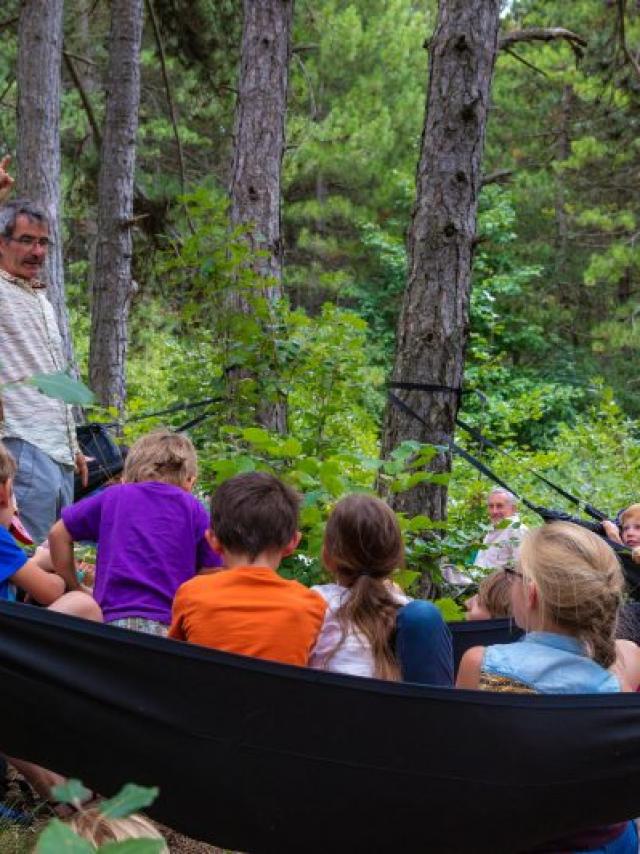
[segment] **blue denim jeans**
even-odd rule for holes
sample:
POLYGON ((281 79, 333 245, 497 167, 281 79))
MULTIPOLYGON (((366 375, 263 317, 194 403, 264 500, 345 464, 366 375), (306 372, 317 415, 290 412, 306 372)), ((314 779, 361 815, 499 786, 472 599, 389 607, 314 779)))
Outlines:
POLYGON ((14 489, 21 520, 35 542, 39 544, 47 538, 49 530, 60 515, 61 509, 73 502, 74 478, 73 466, 60 464, 32 444, 17 438, 5 438, 3 443, 13 456, 17 464, 18 468, 14 482, 14 489))
POLYGON ((638 850, 638 833, 634 821, 629 821, 623 833, 617 838, 610 842, 595 849, 590 849, 574 852, 574 854, 637 854, 638 850))
POLYGON ((454 670, 453 651, 451 634, 439 611, 432 603, 422 600, 414 600, 399 610, 397 620, 396 651, 401 667, 403 681, 446 687, 452 687, 454 680, 454 670))

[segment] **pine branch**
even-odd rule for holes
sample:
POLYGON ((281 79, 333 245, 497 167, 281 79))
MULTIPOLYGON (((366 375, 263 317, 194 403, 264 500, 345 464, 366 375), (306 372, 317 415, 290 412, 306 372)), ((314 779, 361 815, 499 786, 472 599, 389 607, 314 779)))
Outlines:
MULTIPOLYGON (((177 123, 177 116, 166 64, 166 55, 158 21, 152 0, 146 0, 146 5, 152 24, 156 43, 158 50, 170 117, 177 146, 182 194, 186 194, 186 182, 184 154, 177 123)), ((185 204, 186 217, 191 232, 195 234, 195 229, 185 204)))
POLYGON ((87 92, 74 64, 71 54, 63 49, 63 59, 75 86, 78 91, 85 112, 93 133, 96 146, 100 149, 101 143, 101 132, 87 92))
POLYGON ((578 34, 562 27, 545 28, 539 27, 534 27, 521 30, 514 30, 504 34, 499 39, 498 46, 500 50, 508 50, 512 45, 523 42, 538 41, 548 42, 558 40, 564 40, 568 42, 574 52, 577 60, 581 59, 583 55, 583 48, 587 48, 588 41, 578 34))

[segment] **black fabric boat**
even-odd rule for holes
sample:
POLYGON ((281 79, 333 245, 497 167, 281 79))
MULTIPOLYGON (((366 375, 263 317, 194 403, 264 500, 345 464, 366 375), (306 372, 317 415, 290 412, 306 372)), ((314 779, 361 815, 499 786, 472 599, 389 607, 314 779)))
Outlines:
MULTIPOLYGON (((81 779, 93 789, 109 795, 127 781, 160 786, 160 795, 150 814, 181 832, 228 848, 248 852, 319 852, 518 852, 571 832, 640 815, 640 695, 528 696, 459 691, 341 676, 246 658, 65 617, 25 605, 0 602, 1 749, 81 779)), ((488 623, 452 628, 460 649, 506 627, 488 623)))

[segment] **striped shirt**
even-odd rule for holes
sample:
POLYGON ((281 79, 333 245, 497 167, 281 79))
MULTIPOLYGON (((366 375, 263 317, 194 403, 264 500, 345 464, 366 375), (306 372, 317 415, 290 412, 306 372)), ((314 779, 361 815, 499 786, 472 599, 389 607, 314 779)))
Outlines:
POLYGON ((6 387, 7 383, 21 383, 35 374, 46 374, 65 370, 67 366, 63 353, 61 338, 52 306, 45 296, 42 286, 35 287, 27 280, 11 276, 0 268, 0 391, 3 417, 0 423, 0 438, 20 438, 32 444, 59 463, 72 465, 78 448, 72 411, 67 404, 42 394, 33 386, 20 384, 6 387))

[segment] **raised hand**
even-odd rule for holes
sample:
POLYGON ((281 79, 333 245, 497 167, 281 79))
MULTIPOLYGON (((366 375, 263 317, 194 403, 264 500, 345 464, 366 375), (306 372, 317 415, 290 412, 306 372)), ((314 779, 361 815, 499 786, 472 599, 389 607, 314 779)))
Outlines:
POLYGON ((13 177, 9 174, 7 170, 12 158, 10 155, 6 155, 0 162, 0 203, 3 203, 11 193, 13 186, 15 182, 13 177))

